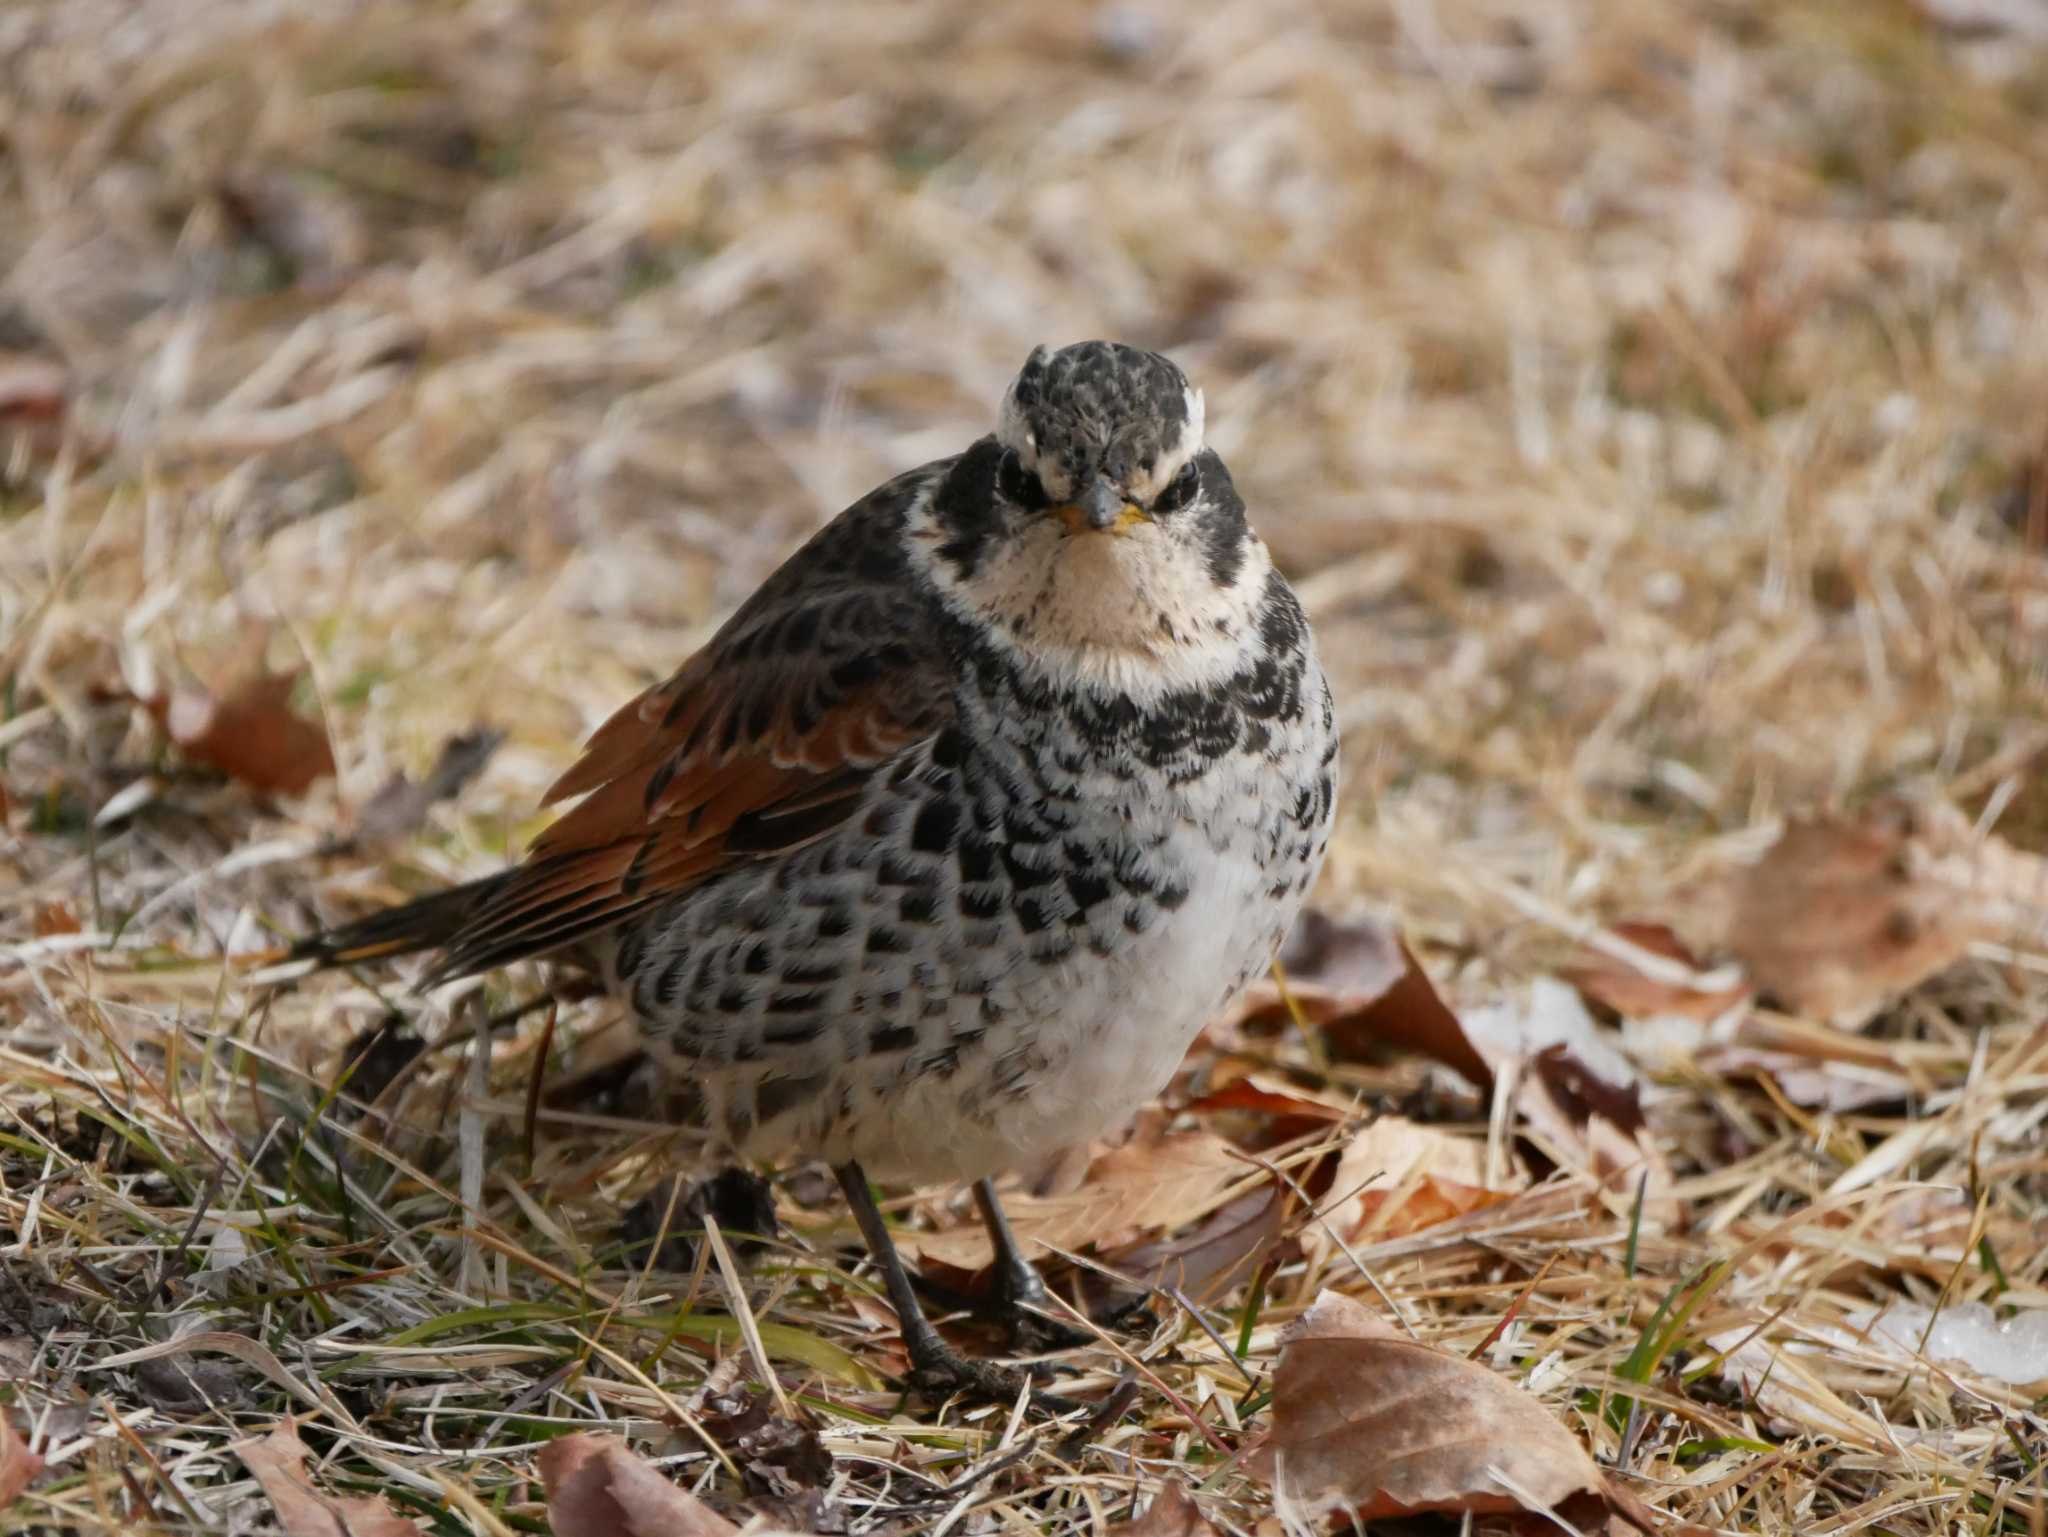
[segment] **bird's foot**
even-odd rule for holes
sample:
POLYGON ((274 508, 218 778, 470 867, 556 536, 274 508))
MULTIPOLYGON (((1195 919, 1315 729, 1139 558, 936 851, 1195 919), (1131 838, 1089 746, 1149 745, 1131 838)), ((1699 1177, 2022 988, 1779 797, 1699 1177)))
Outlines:
POLYGON ((1089 1407, 1076 1400, 1042 1390, 1037 1384, 1051 1372, 1047 1368, 1023 1369, 964 1356, 933 1335, 930 1339, 907 1339, 913 1363, 905 1385, 922 1397, 935 1400, 958 1396, 1007 1405, 1015 1403, 1021 1394, 1028 1395, 1032 1408, 1049 1415, 1060 1415, 1089 1407))
POLYGON ((1097 1343, 1097 1337, 1062 1320, 1058 1304, 1034 1267, 1026 1263, 1015 1269, 999 1264, 993 1287, 982 1311, 1006 1327, 1010 1348, 1026 1355, 1073 1349, 1097 1343))

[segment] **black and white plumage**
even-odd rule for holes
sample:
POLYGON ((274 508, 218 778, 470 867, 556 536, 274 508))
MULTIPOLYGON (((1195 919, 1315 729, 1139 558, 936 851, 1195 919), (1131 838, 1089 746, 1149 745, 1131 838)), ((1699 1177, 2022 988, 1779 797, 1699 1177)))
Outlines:
POLYGON ((1337 748, 1331 703, 1301 608, 1250 526, 1226 467, 1203 442, 1203 400, 1165 357, 1092 341, 1030 356, 1004 402, 995 434, 878 487, 787 560, 683 669, 612 716, 548 798, 583 797, 513 870, 323 937, 312 952, 336 960, 437 948, 436 980, 574 946, 592 954, 692 1091, 707 1156, 818 1160, 891 1178, 975 1180, 1113 1128, 1164 1085, 1199 1028, 1267 964, 1319 870, 1332 819, 1337 748))

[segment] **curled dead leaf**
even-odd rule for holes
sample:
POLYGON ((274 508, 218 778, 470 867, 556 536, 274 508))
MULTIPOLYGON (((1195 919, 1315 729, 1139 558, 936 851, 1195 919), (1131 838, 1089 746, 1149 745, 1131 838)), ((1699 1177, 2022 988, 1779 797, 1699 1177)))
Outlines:
POLYGON ((1686 1214, 1682 1204, 1661 1195, 1672 1184, 1669 1169, 1646 1124, 1636 1070, 1593 1019, 1575 990, 1554 978, 1538 977, 1521 996, 1466 1010, 1460 1020, 1475 1049, 1501 1072, 1514 1075, 1516 1112, 1529 1137, 1564 1167, 1607 1185, 1646 1178, 1651 1217, 1668 1228, 1682 1227, 1686 1214))
POLYGON ((1390 1048, 1415 1051, 1451 1067, 1483 1090, 1490 1088, 1492 1075, 1406 944, 1391 926, 1370 916, 1338 921, 1312 909, 1300 918, 1280 957, 1288 995, 1283 998, 1276 984, 1260 984, 1248 992, 1246 1006, 1250 1015, 1285 1013, 1288 999, 1309 1024, 1318 1027, 1330 1052, 1337 1057, 1356 1060, 1390 1048))
MULTIPOLYGON (((1691 987, 1649 975, 1611 956, 1596 953, 1586 964, 1564 970, 1561 975, 1590 1000, 1606 1005, 1624 1018, 1643 1019, 1675 1016, 1704 1023, 1721 1018, 1749 998, 1751 987, 1741 984, 1719 987, 1691 987)), ((1706 969, 1667 925, 1644 922, 1624 922, 1611 925, 1611 932, 1639 949, 1675 962, 1696 974, 1706 969)))
POLYGON ((1400 1237, 1501 1202, 1527 1182, 1513 1173, 1500 1180, 1500 1188, 1489 1188, 1483 1144, 1395 1116, 1385 1116, 1360 1129, 1341 1153, 1330 1186, 1332 1202, 1322 1210, 1323 1228, 1347 1240, 1365 1237, 1376 1240, 1400 1237))
POLYGON ((290 701, 297 675, 256 672, 223 696, 192 689, 143 701, 179 751, 262 793, 298 794, 334 772, 335 764, 325 727, 293 712, 290 701))
POLYGON ((1265 1185, 1242 1194, 1183 1232, 1167 1238, 1149 1238, 1128 1246, 1107 1250, 1102 1257, 1110 1268, 1134 1280, 1163 1288, 1175 1288, 1197 1301, 1213 1300, 1249 1278, 1261 1262, 1285 1246, 1290 1192, 1280 1185, 1265 1185))
POLYGON ((1552 1511, 1582 1531, 1612 1514, 1653 1531, 1655 1518, 1632 1496, 1614 1487, 1573 1435, 1535 1397, 1479 1363, 1412 1341, 1355 1300, 1327 1291, 1284 1333, 1275 1377, 1271 1455, 1276 1501, 1289 1518, 1312 1522, 1340 1512, 1356 1523, 1421 1512, 1478 1515, 1552 1511))
POLYGON ((1217 1530, 1202 1514, 1196 1502, 1179 1481, 1168 1481, 1150 1503, 1143 1514, 1111 1530, 1123 1537, 1217 1537, 1217 1530))
POLYGON ((37 938, 81 932, 80 922, 69 906, 59 899, 35 905, 31 930, 37 938))
POLYGON ((538 1454, 550 1525, 555 1537, 730 1537, 738 1528, 634 1454, 621 1439, 607 1435, 573 1434, 549 1442, 538 1454))
POLYGON ((774 1399, 766 1392, 739 1390, 709 1396, 699 1413, 705 1432, 723 1448, 741 1469, 750 1493, 786 1499, 829 1483, 832 1473, 832 1458, 814 1428, 778 1413, 774 1399))
POLYGON ((239 1443, 233 1448, 269 1498, 288 1537, 330 1537, 341 1531, 356 1537, 426 1537, 414 1521, 397 1515, 383 1499, 372 1496, 342 1497, 323 1492, 313 1482, 304 1465, 308 1450, 297 1436, 295 1422, 288 1418, 267 1436, 239 1443))
POLYGON ((2015 850, 2000 838, 1978 836, 1968 818, 1950 804, 1892 799, 1853 817, 1824 815, 1792 819, 1762 859, 1705 894, 1706 905, 1720 917, 1718 941, 1744 963, 1758 990, 1791 1012, 1847 1024, 1859 1023, 1889 1001, 1951 965, 1978 939, 2038 938, 2048 927, 2048 859, 2015 850))
POLYGON ((44 1460, 28 1448, 4 1410, 0 1410, 0 1512, 12 1505, 44 1469, 44 1460))
POLYGON ((28 353, 0 352, 0 423, 49 424, 61 421, 68 407, 71 385, 70 373, 62 364, 52 359, 28 353))

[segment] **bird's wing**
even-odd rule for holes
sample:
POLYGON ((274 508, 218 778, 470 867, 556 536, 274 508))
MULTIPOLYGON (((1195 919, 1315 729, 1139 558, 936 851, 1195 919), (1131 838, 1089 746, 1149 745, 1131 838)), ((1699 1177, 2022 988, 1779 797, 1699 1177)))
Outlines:
POLYGON ((910 498, 943 466, 930 466, 885 485, 843 513, 786 562, 707 644, 673 676, 624 705, 593 735, 579 761, 551 787, 545 802, 583 798, 540 837, 523 863, 492 882, 444 948, 429 980, 444 980, 559 948, 686 890, 735 864, 792 849, 819 836, 851 814, 876 769, 939 733, 953 719, 953 696, 936 618, 907 568, 901 531, 910 498))

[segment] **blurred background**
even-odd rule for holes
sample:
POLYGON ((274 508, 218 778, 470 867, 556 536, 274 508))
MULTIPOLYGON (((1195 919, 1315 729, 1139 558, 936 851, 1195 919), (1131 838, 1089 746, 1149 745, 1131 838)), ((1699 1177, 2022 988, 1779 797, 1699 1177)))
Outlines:
MULTIPOLYGON (((1316 618, 1347 728, 1347 814, 1324 901, 1369 902, 1510 971, 1554 938, 1496 888, 1608 916, 1645 907, 1781 813, 1924 780, 1982 800, 2048 717, 2048 11, 2022 0, 1743 4, 1728 0, 958 4, 358 4, 68 0, 0 12, 0 432, 6 444, 0 582, 7 760, 21 879, 74 908, 130 914, 129 943, 257 945, 249 918, 300 931, 312 889, 380 895, 486 868, 532 833, 535 796, 617 701, 674 666, 800 539, 879 479, 972 440, 1030 346, 1103 335, 1170 351, 1206 389, 1213 439, 1316 618), (507 734, 479 780, 368 865, 262 872, 357 827, 376 791, 476 725, 507 734), (276 774, 292 809, 187 774, 196 758, 260 788, 277 730, 249 689, 327 735, 335 773, 276 774)), ((2006 835, 2039 847, 2048 801, 2030 776, 1998 807, 2006 835)))
MULTIPOLYGON (((450 1531, 457 1475, 538 1529, 525 1445, 483 1452, 522 1404, 572 1422, 667 1424, 743 1361, 712 1315, 665 1360, 663 1393, 595 1356, 586 1286, 642 1270, 626 1227, 671 1171, 663 1131, 590 1113, 575 1076, 631 1049, 601 1005, 527 1015, 461 1060, 471 1024, 392 980, 331 974, 271 991, 241 962, 340 915, 497 868, 543 826, 537 799, 601 718, 680 662, 806 535, 884 477, 972 442, 1031 346, 1105 336, 1169 351, 1206 391, 1210 435, 1312 615, 1346 732, 1341 820, 1322 890, 1313 1030, 1278 1006, 1215 1024, 1168 1103, 1122 1167, 1139 1205, 1062 1231, 1145 1270, 1197 1252, 1220 1275, 1279 1233, 1278 1187, 1201 1217, 1159 1169, 1241 1175, 1247 1150, 1373 1123, 1320 1161, 1377 1295, 1460 1358, 1488 1350, 1661 1502, 1727 1530, 1794 1531, 2020 1529, 2012 1491, 2040 1478, 2038 1395, 1989 1308, 2048 1303, 2048 962, 2048 7, 2035 0, 1052 0, 1023 4, 64 0, 0 5, 0 1255, 0 1357, 54 1467, 37 1493, 131 1530, 167 1471, 211 1511, 241 1427, 122 1367, 174 1323, 257 1340, 388 1437, 335 1452, 361 1487, 405 1487, 450 1531), (1943 1302, 1973 1307, 1989 1377, 1914 1366, 1943 1302), (1362 912, 1394 921, 1455 1016, 1418 979, 1362 912), (1922 1308, 1886 1355, 1871 1320, 1901 1301, 1922 1308), (110 1406, 169 1403, 139 1434, 110 1406)), ((853 1236, 828 1184, 796 1173, 776 1193, 806 1241, 751 1270, 769 1343, 867 1418, 827 1427, 852 1487, 952 1529, 976 1478, 921 1429, 890 1430, 891 1319, 828 1258, 853 1236)), ((1002 1523, 1088 1531, 1176 1460, 1249 1531, 1271 1495, 1147 1390, 1144 1423, 1104 1437, 1091 1486, 1045 1441, 1002 1523)), ((1278 1326, 1326 1284, 1360 1288, 1302 1217, 1311 1258, 1250 1289, 1229 1374, 1155 1354, 1179 1392, 1261 1437, 1278 1326)), ((973 1216, 942 1191, 899 1210, 929 1260, 973 1216)), ((195 1388, 209 1402, 294 1407, 248 1372, 195 1388)), ((502 1018, 539 992, 526 967, 477 985, 502 1018)))

